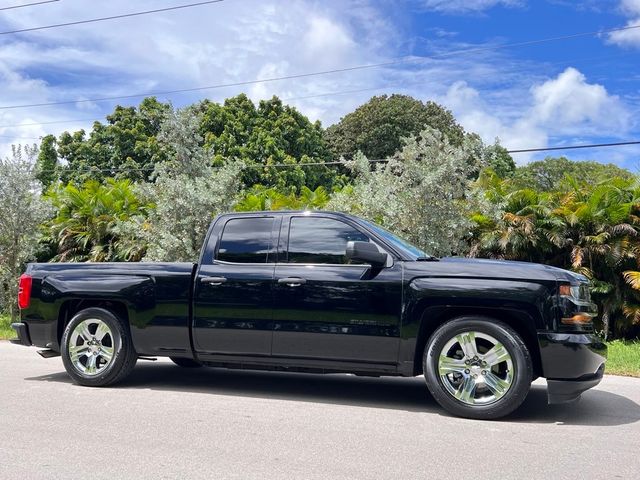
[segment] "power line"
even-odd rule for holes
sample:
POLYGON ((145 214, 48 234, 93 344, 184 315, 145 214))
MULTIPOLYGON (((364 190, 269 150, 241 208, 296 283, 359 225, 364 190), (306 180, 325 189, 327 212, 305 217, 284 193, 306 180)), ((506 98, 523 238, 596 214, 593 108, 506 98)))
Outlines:
MULTIPOLYGON (((381 90, 391 88, 400 88, 399 86, 387 85, 386 86, 372 87, 357 89, 338 91, 294 97, 283 98, 279 99, 284 102, 289 101, 307 99, 350 94, 371 91, 381 90)), ((12 128, 30 126, 37 126, 54 124, 65 123, 94 122, 104 121, 105 119, 85 118, 83 119, 72 119, 58 120, 45 122, 16 124, 0 125, 0 128, 12 128)))
POLYGON ((144 15, 169 11, 222 2, 223 0, 211 0, 181 5, 163 8, 130 13, 84 20, 75 21, 57 24, 20 29, 9 31, 0 32, 0 35, 5 35, 29 32, 75 25, 91 23, 117 19, 144 15))
POLYGON ((75 104, 82 103, 127 99, 151 96, 158 96, 242 86, 263 83, 304 78, 316 76, 356 71, 397 65, 408 62, 415 62, 420 60, 444 58, 463 54, 533 45, 575 38, 640 28, 640 25, 627 26, 596 31, 584 32, 568 35, 552 37, 508 44, 469 48, 420 57, 403 57, 385 62, 360 65, 327 70, 251 80, 171 90, 150 92, 115 96, 108 96, 85 99, 15 105, 0 106, 1 110, 75 104))
POLYGON ((640 141, 628 141, 626 142, 605 143, 595 144, 586 144, 578 145, 560 146, 554 147, 536 148, 522 149, 512 150, 508 150, 508 153, 521 153, 530 152, 553 151, 561 150, 578 149, 594 148, 609 147, 619 146, 636 145, 640 145, 640 141))
MULTIPOLYGON (((608 143, 575 145, 560 147, 552 147, 506 150, 509 153, 537 152, 559 150, 609 147, 635 145, 640 145, 640 141, 629 141, 627 142, 608 143)), ((243 165, 242 168, 277 168, 302 167, 344 165, 344 161, 330 161, 326 162, 309 162, 292 164, 288 163, 264 164, 257 164, 243 165)), ((123 168, 112 168, 100 169, 96 168, 74 169, 69 169, 65 171, 84 172, 104 172, 108 173, 121 172, 141 172, 152 171, 156 168, 155 167, 123 168)), ((368 163, 385 163, 390 161, 390 159, 368 159, 368 163)), ((56 170, 51 169, 42 171, 45 172, 54 173, 56 170)), ((216 169, 221 167, 212 167, 216 169)))
POLYGON ((0 11, 9 10, 27 7, 40 5, 44 4, 53 3, 60 1, 61 0, 43 0, 41 1, 24 4, 5 7, 0 7, 0 11))

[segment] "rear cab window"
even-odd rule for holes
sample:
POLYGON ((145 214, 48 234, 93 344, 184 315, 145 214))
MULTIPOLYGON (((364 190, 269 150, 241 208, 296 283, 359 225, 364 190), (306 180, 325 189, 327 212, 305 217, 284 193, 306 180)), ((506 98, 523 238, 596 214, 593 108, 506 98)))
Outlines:
POLYGON ((267 263, 275 261, 274 244, 274 217, 246 217, 244 218, 232 218, 225 223, 220 238, 215 256, 215 260, 233 263, 267 263))

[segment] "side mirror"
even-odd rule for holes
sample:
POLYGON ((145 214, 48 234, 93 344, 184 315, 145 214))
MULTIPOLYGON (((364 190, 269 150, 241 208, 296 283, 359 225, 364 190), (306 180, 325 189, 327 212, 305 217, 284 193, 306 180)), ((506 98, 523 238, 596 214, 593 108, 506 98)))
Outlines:
POLYGON ((388 254, 379 251, 376 245, 370 242, 354 241, 348 241, 346 249, 346 255, 348 259, 359 260, 370 264, 374 267, 383 267, 386 265, 388 254))

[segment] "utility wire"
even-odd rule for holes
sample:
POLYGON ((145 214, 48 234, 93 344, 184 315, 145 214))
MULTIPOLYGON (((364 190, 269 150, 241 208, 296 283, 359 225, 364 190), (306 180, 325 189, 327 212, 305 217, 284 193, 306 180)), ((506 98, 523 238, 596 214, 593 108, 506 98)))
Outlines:
MULTIPOLYGON (((410 85, 403 87, 396 85, 387 85, 385 86, 330 92, 305 96, 282 98, 281 101, 288 101, 339 95, 341 95, 394 88, 401 90, 405 90, 416 85, 410 85)), ((609 60, 616 58, 634 55, 634 52, 627 52, 614 55, 584 57, 568 59, 552 62, 545 62, 542 66, 546 67, 556 65, 564 65, 569 63, 574 64, 577 62, 583 62, 604 59, 609 60)), ((106 119, 85 118, 80 119, 66 119, 43 122, 1 125, 0 128, 8 128, 28 126, 37 126, 66 123, 87 122, 102 122, 106 119)), ((522 72, 529 71, 529 68, 516 68, 518 69, 508 71, 507 74, 512 74, 515 72, 522 72)))
POLYGON ((618 146, 635 145, 639 145, 640 141, 629 141, 625 142, 607 143, 595 144, 577 145, 563 146, 553 147, 539 148, 535 148, 512 150, 508 150, 508 153, 522 153, 529 152, 552 151, 560 150, 579 149, 592 148, 611 147, 618 146))
POLYGON ((24 4, 5 7, 0 7, 0 11, 10 10, 15 9, 27 7, 40 5, 44 4, 53 3, 60 1, 61 0, 45 0, 41 1, 24 4))
MULTIPOLYGON (((284 102, 289 101, 334 96, 342 95, 387 89, 388 88, 399 88, 401 87, 390 85, 373 87, 358 89, 330 92, 293 97, 283 98, 279 99, 284 102)), ((29 126, 37 126, 63 123, 90 122, 100 122, 105 121, 105 119, 85 118, 83 119, 69 119, 35 123, 10 124, 6 125, 0 125, 0 128, 9 128, 29 126)))
POLYGON ((9 31, 0 32, 0 35, 5 35, 29 32, 75 25, 91 23, 104 21, 131 17, 163 12, 194 7, 204 5, 223 2, 225 0, 210 0, 200 2, 181 5, 163 8, 130 13, 96 18, 92 19, 74 21, 57 24, 20 29, 9 31))
MULTIPOLYGON (((626 142, 575 145, 560 147, 549 147, 511 150, 507 150, 508 153, 536 152, 573 149, 596 148, 635 145, 640 145, 640 141, 630 141, 626 142)), ((264 164, 243 165, 242 168, 277 168, 300 167, 344 165, 345 161, 330 161, 328 162, 309 162, 292 164, 288 163, 264 164)), ((139 172, 152 171, 156 168, 155 167, 123 168, 112 168, 100 169, 96 168, 74 169, 69 169, 65 171, 82 172, 105 172, 109 173, 118 172, 139 172)), ((390 161, 390 159, 369 159, 368 163, 385 163, 390 161)), ((53 169, 43 170, 43 172, 53 173, 57 171, 53 169)))
MULTIPOLYGON (((427 59, 437 59, 471 53, 508 48, 527 46, 556 41, 640 28, 640 24, 596 31, 578 33, 574 34, 500 45, 495 45, 457 50, 420 57, 403 57, 385 62, 360 65, 327 70, 251 80, 225 83, 203 86, 179 89, 114 96, 109 96, 86 99, 16 105, 0 106, 0 110, 84 103, 136 98, 150 96, 157 96, 233 87, 318 76, 391 66, 409 62, 414 62, 427 59)), ((172 8, 186 8, 182 6, 172 8)))

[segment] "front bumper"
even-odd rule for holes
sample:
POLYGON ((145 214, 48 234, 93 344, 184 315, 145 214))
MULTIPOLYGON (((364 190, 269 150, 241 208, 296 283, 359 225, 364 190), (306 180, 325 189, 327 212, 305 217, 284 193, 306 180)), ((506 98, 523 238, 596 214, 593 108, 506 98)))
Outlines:
POLYGON ((598 384, 603 377, 607 355, 607 347, 599 337, 593 334, 573 333, 538 333, 538 339, 540 348, 543 376, 547 379, 549 403, 564 403, 578 399, 582 393, 598 384))
POLYGON ((29 333, 27 325, 24 323, 12 323, 11 326, 17 333, 17 338, 11 339, 10 340, 11 343, 21 345, 28 346, 32 346, 32 344, 29 333))

